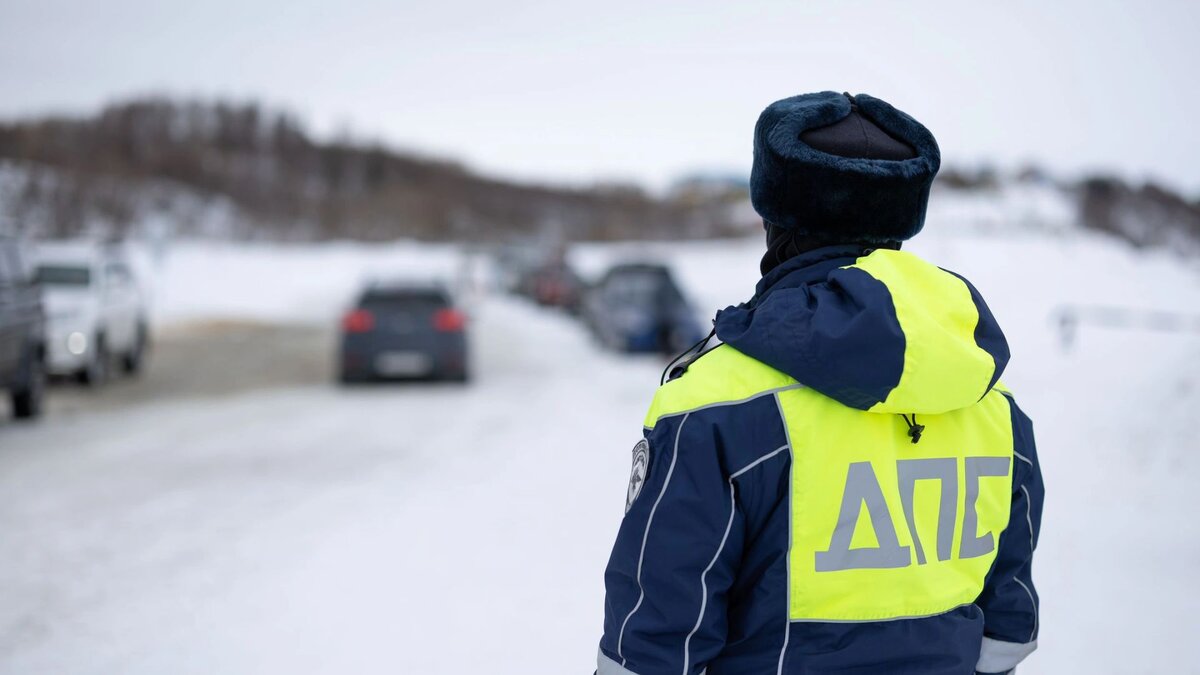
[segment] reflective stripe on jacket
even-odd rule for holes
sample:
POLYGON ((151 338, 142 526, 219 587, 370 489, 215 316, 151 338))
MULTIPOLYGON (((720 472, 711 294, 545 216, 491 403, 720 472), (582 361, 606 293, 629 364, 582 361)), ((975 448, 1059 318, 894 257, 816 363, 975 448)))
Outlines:
POLYGON ((660 387, 645 423, 644 471, 617 538, 606 574, 605 629, 599 656, 600 675, 818 673, 827 672, 953 674, 1009 671, 1035 648, 1038 604, 1030 567, 1041 516, 1042 484, 1029 421, 997 380, 1009 357, 1003 336, 979 295, 966 281, 904 252, 831 246, 790 261, 765 277, 751 303, 718 314, 717 333, 725 343, 691 364, 685 374, 660 387))

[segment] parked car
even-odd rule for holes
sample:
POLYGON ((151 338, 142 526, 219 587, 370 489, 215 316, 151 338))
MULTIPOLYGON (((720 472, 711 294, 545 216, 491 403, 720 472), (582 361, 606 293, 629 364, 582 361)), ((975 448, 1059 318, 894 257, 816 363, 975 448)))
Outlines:
POLYGON ((649 263, 630 263, 613 266, 590 291, 584 304, 583 317, 585 323, 604 346, 617 351, 674 353, 682 350, 703 337, 699 324, 668 268, 662 265, 649 263))
POLYGON ((115 247, 81 244, 46 244, 38 249, 37 278, 43 289, 48 317, 47 368, 52 375, 73 376, 86 385, 97 386, 107 381, 115 360, 126 374, 137 374, 143 366, 148 343, 147 313, 143 296, 129 264, 115 247))
POLYGON ((521 287, 527 279, 531 278, 530 272, 541 265, 544 254, 535 247, 531 245, 510 244, 497 248, 494 253, 494 269, 496 287, 505 292, 513 294, 520 294, 527 291, 521 287))
POLYGON ((546 264, 530 269, 521 284, 522 291, 540 305, 561 308, 574 312, 579 309, 585 289, 585 285, 577 274, 564 262, 559 261, 546 264))
POLYGON ((464 382, 469 378, 465 314, 455 306, 448 292, 443 287, 405 283, 372 284, 362 291, 354 306, 342 319, 339 370, 340 380, 345 383, 390 379, 440 379, 464 382))
POLYGON ((45 324, 41 296, 27 253, 15 238, 0 236, 0 390, 6 391, 11 398, 13 415, 22 419, 35 418, 41 414, 45 380, 45 324))

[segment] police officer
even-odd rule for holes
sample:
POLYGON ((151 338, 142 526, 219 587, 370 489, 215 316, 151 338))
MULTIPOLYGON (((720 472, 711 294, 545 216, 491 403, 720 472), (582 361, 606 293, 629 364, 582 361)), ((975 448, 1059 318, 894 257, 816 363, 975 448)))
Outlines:
POLYGON ((1006 339, 979 293, 967 280, 899 249, 923 228, 929 190, 941 159, 932 133, 914 119, 873 96, 822 92, 786 98, 767 107, 755 127, 751 198, 766 227, 768 248, 752 300, 718 312, 714 324, 721 345, 684 364, 657 392, 635 449, 625 514, 606 572, 605 622, 598 658, 599 675, 785 675, 805 673, 969 674, 1009 672, 1035 649, 1040 624, 1030 565, 1040 529, 1043 488, 1031 425, 999 378, 1010 357, 1006 339))

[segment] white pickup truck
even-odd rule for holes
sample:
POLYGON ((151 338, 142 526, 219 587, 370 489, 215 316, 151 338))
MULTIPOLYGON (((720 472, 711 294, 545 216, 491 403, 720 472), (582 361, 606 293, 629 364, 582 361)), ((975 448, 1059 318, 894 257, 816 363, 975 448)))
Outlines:
POLYGON ((116 361, 125 373, 134 374, 142 367, 148 340, 146 308, 142 292, 128 263, 115 247, 80 243, 62 244, 43 243, 37 251, 37 278, 42 286, 47 318, 46 364, 49 374, 74 376, 87 385, 98 386, 108 378, 112 366, 116 361))

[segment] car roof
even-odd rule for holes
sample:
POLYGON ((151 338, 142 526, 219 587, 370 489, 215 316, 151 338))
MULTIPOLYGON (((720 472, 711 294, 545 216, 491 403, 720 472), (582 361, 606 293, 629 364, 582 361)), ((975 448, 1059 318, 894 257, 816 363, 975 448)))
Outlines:
POLYGON ((629 262, 615 264, 609 269, 608 274, 631 272, 653 272, 670 273, 670 268, 666 265, 660 263, 648 262, 629 262))
POLYGON ((367 279, 363 288, 381 290, 431 290, 446 291, 445 283, 434 279, 415 277, 395 276, 393 277, 374 277, 367 279))
POLYGON ((371 295, 437 295, 450 299, 451 295, 448 289, 444 284, 433 281, 397 279, 379 279, 368 282, 362 289, 360 295, 364 296, 371 295))
POLYGON ((92 265, 103 261, 118 260, 122 257, 111 246, 91 242, 71 241, 56 241, 54 242, 39 242, 36 246, 34 253, 36 260, 40 263, 55 263, 85 265, 92 265))

